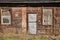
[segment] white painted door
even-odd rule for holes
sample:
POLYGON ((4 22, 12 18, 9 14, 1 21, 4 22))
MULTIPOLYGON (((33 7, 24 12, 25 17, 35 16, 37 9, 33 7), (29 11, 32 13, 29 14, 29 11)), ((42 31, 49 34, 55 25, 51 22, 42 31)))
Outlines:
POLYGON ((37 27, 36 23, 37 19, 36 21, 37 17, 37 15, 35 14, 28 14, 28 30, 29 34, 36 34, 36 30, 37 32, 36 27, 37 27))

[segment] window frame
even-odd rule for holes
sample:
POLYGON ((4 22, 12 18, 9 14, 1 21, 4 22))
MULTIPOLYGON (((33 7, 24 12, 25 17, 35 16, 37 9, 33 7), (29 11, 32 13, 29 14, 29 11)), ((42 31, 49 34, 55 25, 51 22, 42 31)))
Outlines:
POLYGON ((54 11, 53 8, 47 7, 43 7, 45 8, 42 8, 42 25, 47 26, 52 26, 53 24, 53 15, 54 11), (52 18, 51 17, 52 20, 52 24, 50 25, 51 24, 44 25, 43 22, 43 9, 50 9, 52 10, 52 16, 51 14, 52 18))
MULTIPOLYGON (((11 25, 12 24, 12 12, 10 7, 3 7, 1 8, 1 25, 11 25), (8 10, 7 11, 9 11, 10 15, 6 15, 4 16, 2 15, 2 8, 8 8, 8 10), (8 19, 9 19, 9 22, 8 23, 3 23, 3 20, 2 20, 3 18, 6 18, 9 17, 8 19), (10 11, 9 10, 10 10, 10 11)), ((4 10, 5 10, 5 9, 4 10)))

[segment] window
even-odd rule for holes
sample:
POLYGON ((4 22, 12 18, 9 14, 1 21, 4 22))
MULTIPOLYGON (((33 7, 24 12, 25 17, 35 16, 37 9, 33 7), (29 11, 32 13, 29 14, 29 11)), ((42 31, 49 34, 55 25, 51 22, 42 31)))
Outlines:
POLYGON ((52 9, 43 9, 43 25, 52 25, 52 9))
POLYGON ((31 34, 36 34, 36 19, 37 15, 35 14, 28 14, 28 32, 31 34))
POLYGON ((8 24, 11 24, 11 18, 10 9, 4 8, 2 8, 1 11, 1 24, 6 24, 4 25, 8 24))

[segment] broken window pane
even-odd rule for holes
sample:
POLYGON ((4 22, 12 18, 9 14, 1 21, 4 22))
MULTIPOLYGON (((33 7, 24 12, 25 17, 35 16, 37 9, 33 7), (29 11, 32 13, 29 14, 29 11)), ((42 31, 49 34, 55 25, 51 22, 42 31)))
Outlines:
POLYGON ((9 16, 2 16, 1 19, 1 24, 11 24, 11 17, 9 16))
POLYGON ((11 14, 9 13, 11 13, 10 10, 11 9, 5 8, 1 8, 1 24, 6 24, 4 25, 9 24, 11 24, 11 14))
POLYGON ((43 25, 52 25, 52 9, 43 9, 43 25))

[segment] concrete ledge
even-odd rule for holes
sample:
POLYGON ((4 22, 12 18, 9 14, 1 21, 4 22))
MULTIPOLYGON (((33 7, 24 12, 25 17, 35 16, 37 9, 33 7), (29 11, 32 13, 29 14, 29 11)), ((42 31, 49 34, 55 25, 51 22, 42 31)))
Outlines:
POLYGON ((56 3, 60 2, 60 1, 0 1, 0 3, 56 3))

